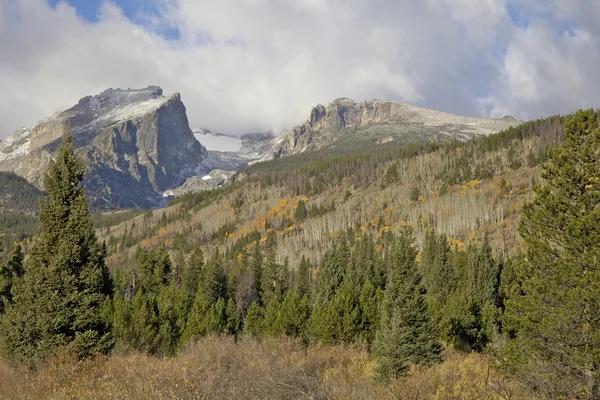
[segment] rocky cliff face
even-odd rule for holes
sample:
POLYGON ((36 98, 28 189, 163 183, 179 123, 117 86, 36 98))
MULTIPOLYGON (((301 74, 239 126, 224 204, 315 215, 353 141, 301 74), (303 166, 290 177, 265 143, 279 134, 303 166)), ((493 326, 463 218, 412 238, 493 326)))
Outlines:
POLYGON ((312 109, 309 119, 302 125, 296 127, 287 133, 273 140, 270 151, 263 156, 262 160, 317 150, 327 147, 376 146, 391 142, 402 143, 431 140, 468 139, 474 136, 491 134, 521 123, 510 117, 500 119, 470 118, 422 108, 403 103, 377 100, 360 102, 345 98, 341 98, 334 101, 327 106, 319 105, 312 109))
POLYGON ((56 152, 64 134, 70 129, 77 151, 82 157, 86 165, 85 183, 92 204, 100 208, 117 207, 148 207, 160 205, 163 193, 184 183, 189 176, 203 175, 214 167, 203 165, 209 157, 207 150, 196 140, 189 126, 185 108, 178 93, 165 98, 160 87, 152 86, 138 90, 109 89, 96 96, 89 96, 82 99, 72 108, 42 121, 34 127, 22 129, 0 143, 0 171, 13 171, 38 187, 42 187, 44 174, 56 152))

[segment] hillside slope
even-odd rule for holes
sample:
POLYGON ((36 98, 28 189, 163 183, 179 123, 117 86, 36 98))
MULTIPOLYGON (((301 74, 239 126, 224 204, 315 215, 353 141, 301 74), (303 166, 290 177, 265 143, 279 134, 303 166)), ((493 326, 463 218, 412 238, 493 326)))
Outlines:
POLYGON ((508 255, 516 252, 521 244, 516 228, 522 205, 533 197, 532 186, 540 181, 538 164, 545 159, 546 148, 561 141, 565 117, 553 117, 543 120, 530 122, 474 141, 387 146, 380 151, 341 157, 328 155, 327 151, 312 152, 256 164, 238 174, 232 185, 217 190, 181 196, 168 207, 98 231, 109 245, 111 266, 116 267, 123 264, 138 244, 151 248, 165 245, 173 254, 187 254, 199 246, 208 255, 216 246, 236 255, 258 238, 264 239, 268 230, 275 230, 278 235, 278 259, 281 263, 287 256, 294 267, 302 255, 318 260, 348 229, 369 232, 375 236, 411 225, 420 244, 427 232, 432 229, 449 236, 454 244, 460 247, 479 242, 489 233, 495 251, 508 255), (306 204, 307 217, 300 221, 294 215, 300 199, 306 204))

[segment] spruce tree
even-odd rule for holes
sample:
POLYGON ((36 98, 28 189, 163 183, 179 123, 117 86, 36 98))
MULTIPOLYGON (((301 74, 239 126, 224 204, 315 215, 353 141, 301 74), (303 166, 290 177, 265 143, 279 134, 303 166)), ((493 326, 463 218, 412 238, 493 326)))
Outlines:
POLYGON ((275 296, 280 303, 283 299, 283 296, 287 287, 287 283, 289 279, 287 274, 288 272, 284 265, 281 265, 276 262, 276 240, 275 231, 272 230, 268 233, 265 245, 265 256, 261 279, 261 299, 266 305, 275 296))
POLYGON ((254 247, 252 252, 251 261, 251 267, 253 279, 253 287, 255 292, 253 297, 257 297, 258 306, 263 305, 262 292, 262 271, 263 257, 261 249, 259 243, 257 242, 254 247))
POLYGON ((197 291, 203 275, 204 269, 204 256, 202 251, 198 246, 192 253, 190 257, 186 263, 183 271, 182 282, 187 291, 190 296, 194 296, 197 291))
POLYGON ((305 202, 301 199, 298 203, 296 208, 294 212, 294 219, 298 222, 302 222, 306 219, 308 214, 307 211, 305 202))
POLYGON ((59 347, 70 346, 81 356, 107 352, 112 344, 110 333, 101 315, 101 307, 106 297, 111 295, 112 283, 105 262, 105 249, 97 240, 88 207, 87 199, 81 182, 84 176, 84 168, 81 160, 74 153, 71 135, 66 135, 60 147, 56 161, 52 161, 44 179, 44 185, 48 196, 41 200, 39 217, 41 232, 32 247, 25 265, 25 271, 22 277, 15 280, 12 288, 13 302, 9 304, 0 324, 3 353, 7 358, 32 365, 59 347))
POLYGON ((204 287, 204 293, 206 297, 210 302, 215 303, 221 298, 226 297, 227 287, 227 277, 223 269, 223 261, 222 256, 218 249, 215 249, 205 268, 205 275, 202 284, 204 287))
POLYGON ((306 324, 310 315, 310 302, 307 296, 301 297, 294 291, 289 291, 285 296, 274 325, 274 329, 278 334, 282 334, 293 337, 301 337, 305 335, 306 331, 306 324))
POLYGON ((441 346, 438 340, 435 323, 429 317, 424 289, 421 283, 421 278, 417 270, 415 261, 417 252, 413 246, 411 234, 404 232, 399 237, 393 252, 393 269, 386 288, 380 319, 380 327, 377 333, 374 345, 375 353, 379 358, 379 364, 377 369, 378 377, 383 381, 407 374, 411 364, 430 365, 440 361, 441 346))
POLYGON ((251 304, 247 311, 246 316, 244 323, 244 332, 255 337, 259 336, 263 333, 264 329, 264 310, 259 305, 256 301, 251 304))
POLYGON ((158 348, 158 343, 159 337, 157 336, 159 327, 158 311, 156 305, 156 297, 153 295, 146 296, 141 290, 134 295, 131 306, 130 322, 131 326, 129 331, 130 335, 127 340, 128 345, 137 350, 145 351, 151 353, 155 353, 158 348))
POLYGON ((577 112, 565 125, 565 139, 562 145, 549 151, 549 162, 545 165, 542 177, 545 184, 534 187, 535 199, 525 207, 521 219, 519 230, 527 245, 525 257, 513 266, 517 284, 510 291, 506 306, 505 329, 516 335, 506 348, 506 364, 515 370, 517 376, 526 379, 530 370, 535 369, 539 378, 534 385, 545 397, 600 399, 600 206, 600 130, 594 111, 588 110, 577 112))
POLYGON ((230 298, 227 303, 226 312, 227 323, 226 324, 226 330, 228 334, 235 335, 239 331, 240 325, 240 315, 234 300, 230 298))
POLYGON ((294 290, 298 295, 301 298, 306 295, 310 296, 310 264, 308 260, 304 256, 303 255, 299 265, 298 271, 296 272, 294 290))
POLYGON ((434 232, 428 232, 426 236, 423 248, 423 255, 421 265, 421 269, 423 277, 423 283, 427 290, 428 294, 437 306, 442 308, 447 298, 456 289, 457 281, 452 261, 452 252, 446 236, 437 234, 434 232))

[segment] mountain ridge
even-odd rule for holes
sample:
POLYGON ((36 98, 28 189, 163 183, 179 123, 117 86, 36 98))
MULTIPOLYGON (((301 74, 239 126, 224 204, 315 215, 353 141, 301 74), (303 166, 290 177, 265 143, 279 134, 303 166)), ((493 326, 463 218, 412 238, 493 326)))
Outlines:
POLYGON ((349 145, 378 145, 392 142, 403 143, 433 140, 440 141, 451 139, 467 140, 473 137, 495 133, 522 123, 509 116, 497 119, 489 118, 465 117, 440 111, 432 110, 404 103, 387 100, 356 101, 342 96, 325 106, 320 104, 312 108, 309 118, 302 124, 295 127, 271 141, 271 148, 259 159, 262 161, 324 148, 330 146, 349 145))

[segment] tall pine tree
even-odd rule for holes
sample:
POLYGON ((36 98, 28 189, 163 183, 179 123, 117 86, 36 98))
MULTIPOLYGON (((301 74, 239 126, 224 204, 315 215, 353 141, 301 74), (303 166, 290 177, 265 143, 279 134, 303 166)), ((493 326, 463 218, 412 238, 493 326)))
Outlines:
POLYGON ((380 328, 376 335, 374 346, 375 353, 379 358, 379 364, 377 370, 379 378, 385 381, 408 373, 411 364, 417 364, 430 365, 440 361, 441 346, 438 340, 435 323, 430 319, 425 293, 416 265, 416 258, 417 252, 412 244, 412 238, 410 233, 404 232, 399 237, 393 252, 393 269, 386 288, 380 319, 380 328))
POLYGON ((516 278, 506 303, 505 330, 513 332, 514 338, 506 348, 506 364, 515 369, 516 376, 524 379, 533 378, 529 371, 536 370, 536 381, 527 381, 544 396, 554 398, 577 398, 600 399, 600 131, 595 113, 591 110, 577 112, 566 124, 565 143, 549 152, 549 161, 542 174, 545 184, 535 188, 535 200, 524 208, 519 230, 527 245, 527 251, 521 262, 514 266, 516 278))
POLYGON ((5 356, 18 362, 33 364, 61 346, 70 346, 81 356, 108 352, 112 343, 110 333, 101 315, 101 305, 112 292, 112 282, 105 263, 105 250, 97 239, 89 212, 87 199, 81 182, 84 176, 84 168, 81 160, 74 153, 71 135, 66 135, 60 147, 56 161, 52 161, 44 179, 44 185, 48 196, 40 202, 40 234, 32 247, 25 265, 25 274, 13 282, 12 292, 13 298, 1 320, 2 349, 5 356))

